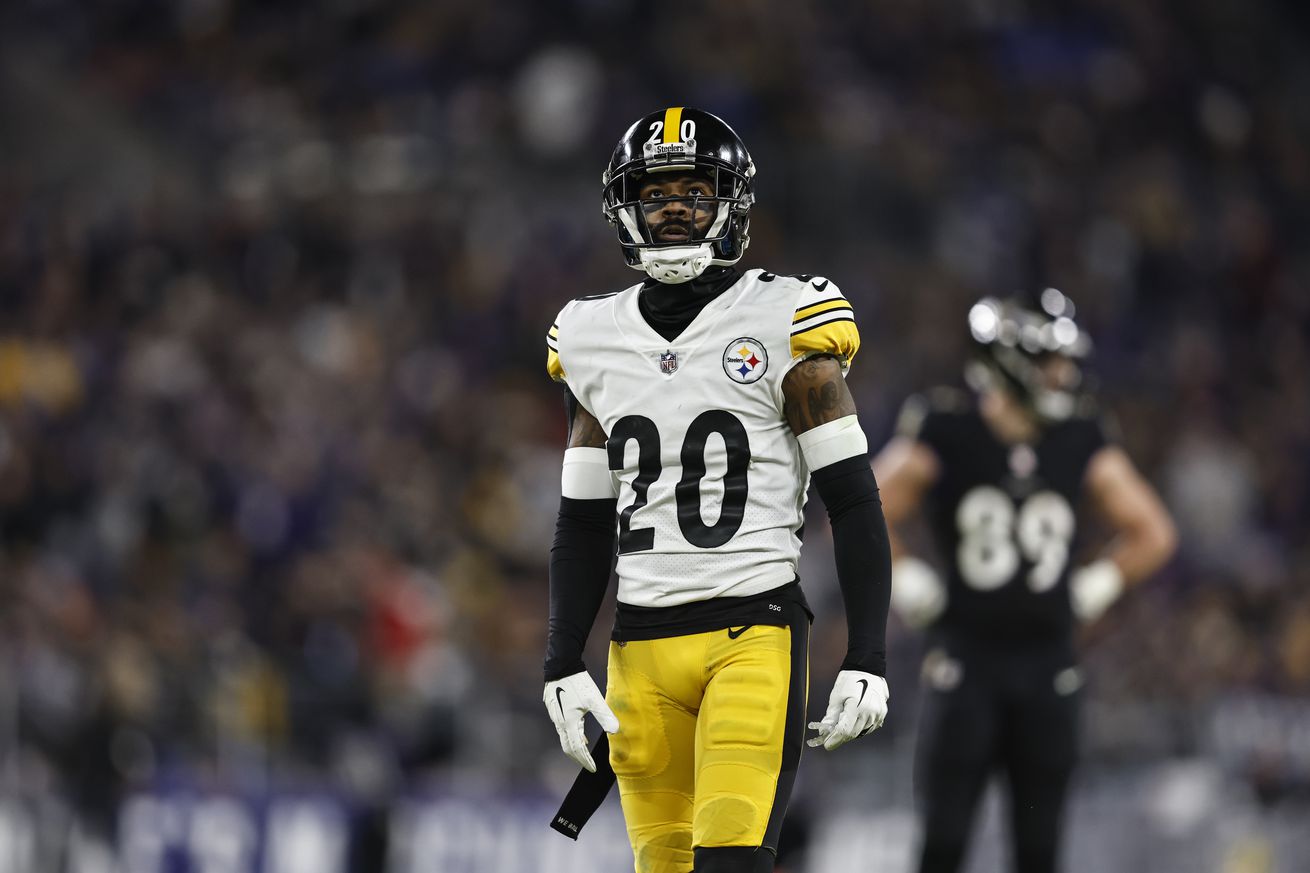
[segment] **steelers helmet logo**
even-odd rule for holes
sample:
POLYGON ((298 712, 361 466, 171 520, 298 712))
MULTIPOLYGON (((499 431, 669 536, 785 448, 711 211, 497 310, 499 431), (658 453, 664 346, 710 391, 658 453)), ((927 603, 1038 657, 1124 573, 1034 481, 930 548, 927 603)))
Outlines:
POLYGON ((750 384, 760 379, 765 373, 768 361, 766 349, 759 341, 748 337, 742 337, 736 339, 727 346, 723 354, 723 368, 728 377, 739 384, 750 384))

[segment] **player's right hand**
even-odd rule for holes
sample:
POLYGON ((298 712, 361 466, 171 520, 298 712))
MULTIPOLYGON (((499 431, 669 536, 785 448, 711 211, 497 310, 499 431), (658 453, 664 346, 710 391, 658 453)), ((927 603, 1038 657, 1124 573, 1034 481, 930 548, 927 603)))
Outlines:
POLYGON ((933 621, 945 608, 947 600, 946 588, 933 568, 921 559, 909 556, 897 559, 892 565, 892 576, 891 604, 904 623, 911 628, 921 628, 933 621))
POLYGON ((588 673, 584 670, 561 679, 547 682, 543 694, 543 700, 557 731, 563 751, 589 772, 595 772, 596 766, 588 748, 584 727, 584 717, 589 711, 605 731, 612 734, 619 730, 619 722, 606 703, 602 694, 588 673))

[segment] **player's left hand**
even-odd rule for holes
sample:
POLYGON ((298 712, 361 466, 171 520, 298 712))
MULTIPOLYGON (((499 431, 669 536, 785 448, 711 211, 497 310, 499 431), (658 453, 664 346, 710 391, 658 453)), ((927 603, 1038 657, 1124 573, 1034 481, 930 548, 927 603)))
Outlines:
POLYGON ((1124 588, 1123 574, 1116 563, 1107 557, 1072 571, 1069 578, 1071 604, 1074 612, 1079 619, 1089 623, 1101 617, 1121 594, 1124 588))
POLYGON ((885 679, 867 672, 843 669, 838 675, 829 699, 828 708, 822 721, 809 723, 809 728, 817 731, 818 735, 807 741, 812 748, 821 745, 830 752, 853 739, 875 730, 883 724, 888 710, 889 689, 885 679))

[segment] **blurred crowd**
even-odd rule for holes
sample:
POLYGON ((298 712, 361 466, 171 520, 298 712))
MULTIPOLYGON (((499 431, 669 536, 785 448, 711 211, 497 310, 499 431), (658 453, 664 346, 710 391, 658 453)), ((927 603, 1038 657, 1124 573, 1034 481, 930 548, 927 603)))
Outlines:
MULTIPOLYGON (((1299 4, 1117 0, 658 3, 600 0, 535 3, 182 0, 15 0, 0 7, 0 705, 6 787, 27 793, 58 789, 107 830, 123 791, 178 781, 244 790, 332 784, 365 805, 415 785, 526 785, 565 763, 539 704, 548 558, 565 424, 560 394, 544 373, 544 332, 565 300, 636 283, 600 213, 600 174, 619 135, 637 117, 671 103, 701 106, 728 119, 751 148, 760 174, 747 265, 829 276, 853 300, 865 344, 850 378, 871 441, 885 440, 906 395, 957 378, 968 350, 963 314, 975 297, 1060 287, 1094 337, 1100 390, 1130 452, 1165 496, 1183 534, 1179 558, 1086 635, 1100 754, 1206 752, 1209 710, 1226 699, 1310 695, 1310 145, 1310 17, 1299 4)), ((807 559, 807 588, 825 616, 840 607, 829 562, 807 559)), ((912 639, 895 628, 903 689, 913 684, 912 639)), ((837 641, 816 646, 816 670, 835 669, 837 641)))

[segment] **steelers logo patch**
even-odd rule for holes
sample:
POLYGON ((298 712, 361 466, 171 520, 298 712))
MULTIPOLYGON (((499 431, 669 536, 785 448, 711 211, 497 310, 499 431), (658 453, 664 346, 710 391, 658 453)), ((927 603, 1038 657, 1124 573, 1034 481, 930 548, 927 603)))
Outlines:
POLYGON ((750 384, 760 379, 765 373, 768 361, 766 349, 759 341, 748 337, 742 337, 736 339, 727 346, 723 354, 723 368, 728 377, 739 384, 750 384))

